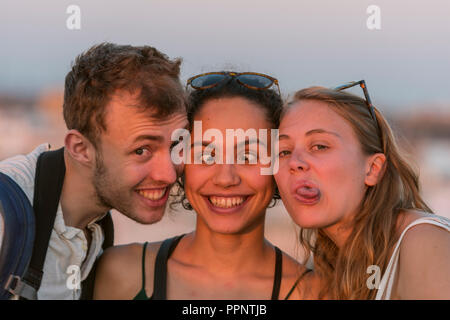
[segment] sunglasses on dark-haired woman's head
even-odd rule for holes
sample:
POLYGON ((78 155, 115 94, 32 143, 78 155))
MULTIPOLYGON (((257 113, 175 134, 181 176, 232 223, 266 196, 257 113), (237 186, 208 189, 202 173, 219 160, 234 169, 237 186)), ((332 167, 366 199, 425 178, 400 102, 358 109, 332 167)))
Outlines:
POLYGON ((203 90, 215 87, 220 84, 230 80, 235 79, 237 83, 247 88, 255 90, 262 90, 270 88, 274 84, 277 86, 279 95, 281 95, 281 93, 277 79, 267 75, 259 73, 249 72, 238 73, 234 72, 210 72, 197 75, 192 77, 187 80, 186 88, 190 86, 195 89, 199 90, 203 90))

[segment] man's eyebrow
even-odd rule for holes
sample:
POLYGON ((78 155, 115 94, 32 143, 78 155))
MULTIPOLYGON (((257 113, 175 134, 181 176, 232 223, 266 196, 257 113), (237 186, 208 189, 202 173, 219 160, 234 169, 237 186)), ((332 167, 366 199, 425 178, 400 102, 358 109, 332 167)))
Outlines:
POLYGON ((341 136, 337 133, 332 131, 328 131, 324 129, 320 129, 320 128, 318 129, 314 129, 307 132, 306 132, 305 136, 309 136, 315 134, 328 134, 333 135, 339 138, 341 138, 341 136))
POLYGON ((161 142, 165 140, 164 139, 163 136, 157 135, 151 135, 145 134, 147 135, 141 135, 135 138, 133 143, 135 143, 144 140, 149 140, 157 142, 161 142))
POLYGON ((289 136, 285 134, 281 134, 280 136, 279 134, 278 140, 280 140, 289 139, 290 137, 289 136))

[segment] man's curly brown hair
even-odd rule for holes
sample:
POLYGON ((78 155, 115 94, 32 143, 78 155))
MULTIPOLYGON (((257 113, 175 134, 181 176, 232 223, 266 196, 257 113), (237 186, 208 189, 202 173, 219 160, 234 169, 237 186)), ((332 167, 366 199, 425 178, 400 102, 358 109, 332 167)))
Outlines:
POLYGON ((137 102, 141 108, 151 112, 151 116, 157 119, 163 119, 177 112, 185 112, 186 98, 179 78, 181 59, 170 60, 165 54, 150 46, 119 45, 111 43, 102 43, 92 47, 77 57, 65 79, 65 85, 63 111, 65 121, 68 129, 76 129, 85 136, 96 146, 101 132, 106 131, 107 127, 105 121, 106 107, 114 93, 120 90, 138 94, 137 102))

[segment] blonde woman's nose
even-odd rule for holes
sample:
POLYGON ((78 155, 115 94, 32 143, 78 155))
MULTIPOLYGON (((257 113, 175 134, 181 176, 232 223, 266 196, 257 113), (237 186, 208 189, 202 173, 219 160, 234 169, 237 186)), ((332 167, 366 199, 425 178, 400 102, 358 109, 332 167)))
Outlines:
POLYGON ((289 160, 289 169, 291 173, 295 173, 297 172, 309 170, 310 167, 308 163, 305 159, 301 151, 294 151, 291 156, 289 160))

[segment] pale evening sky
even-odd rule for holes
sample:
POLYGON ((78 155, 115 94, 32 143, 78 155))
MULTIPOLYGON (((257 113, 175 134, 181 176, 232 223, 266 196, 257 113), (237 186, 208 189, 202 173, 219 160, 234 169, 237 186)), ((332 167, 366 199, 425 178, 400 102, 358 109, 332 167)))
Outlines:
POLYGON ((0 3, 0 92, 29 93, 52 87, 63 87, 64 78, 74 57, 94 44, 105 41, 126 44, 154 46, 170 56, 183 58, 182 80, 200 72, 230 69, 267 73, 278 78, 283 93, 291 93, 298 89, 313 85, 333 86, 352 80, 365 79, 375 103, 399 108, 406 105, 432 103, 450 104, 450 2, 446 0, 341 0, 274 1, 262 0, 145 0, 109 1, 66 0, 14 1, 7 0, 0 3), (69 30, 66 26, 67 15, 66 10, 69 5, 78 5, 81 10, 81 30, 69 30), (381 30, 369 30, 366 25, 369 14, 365 11, 370 4, 381 8, 381 30))

